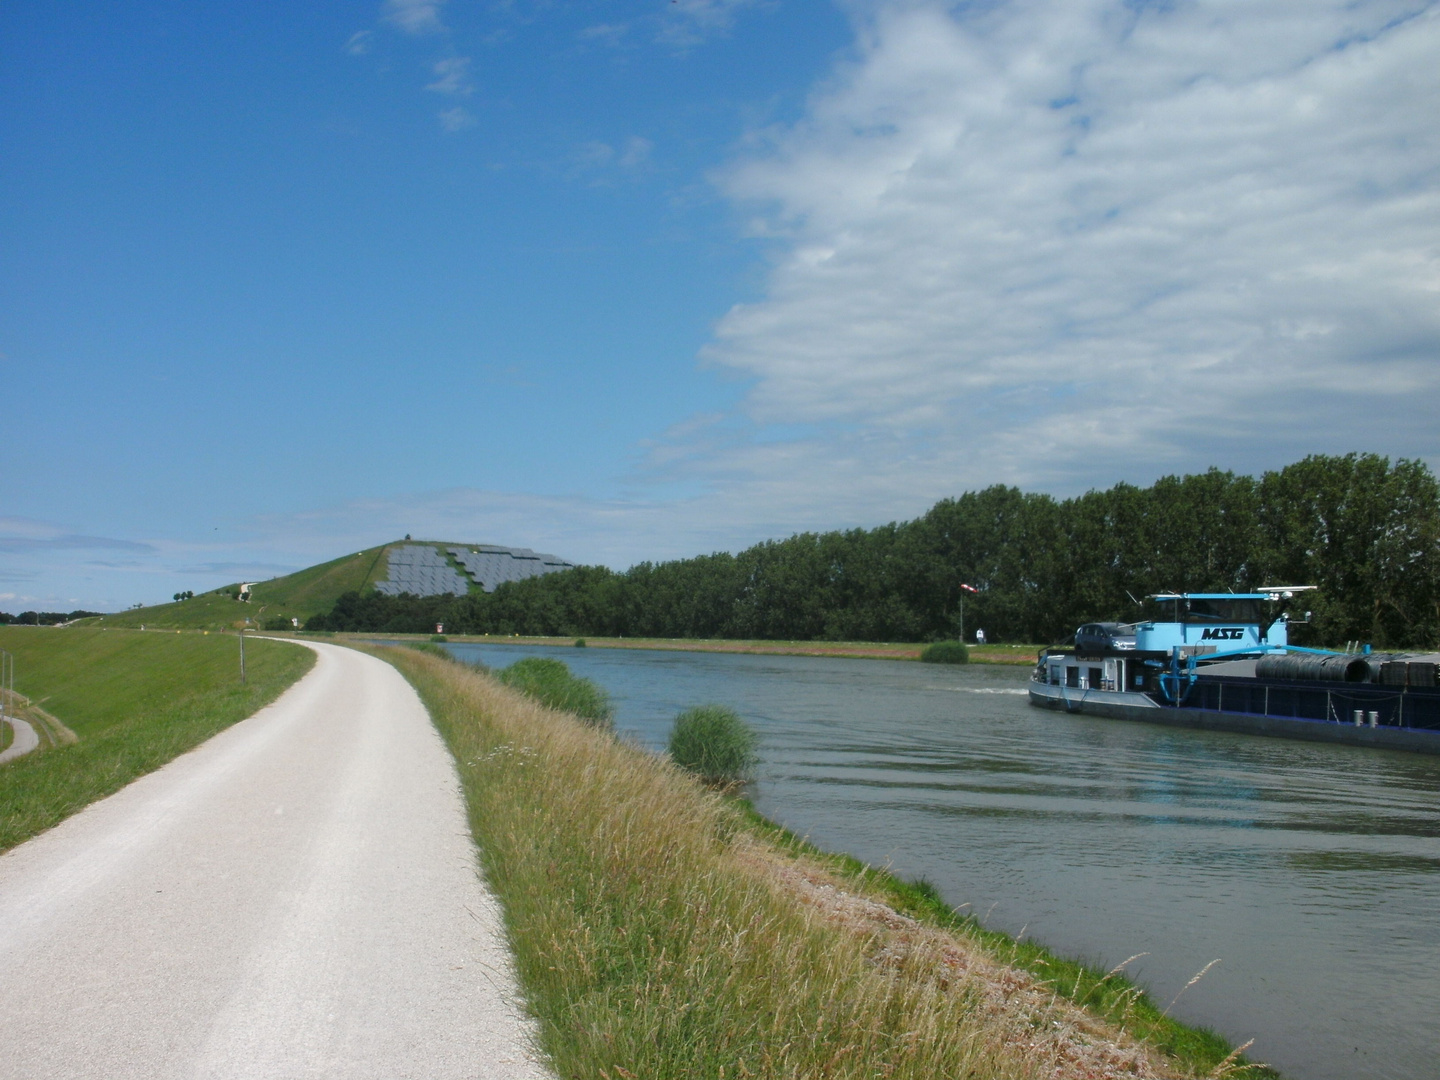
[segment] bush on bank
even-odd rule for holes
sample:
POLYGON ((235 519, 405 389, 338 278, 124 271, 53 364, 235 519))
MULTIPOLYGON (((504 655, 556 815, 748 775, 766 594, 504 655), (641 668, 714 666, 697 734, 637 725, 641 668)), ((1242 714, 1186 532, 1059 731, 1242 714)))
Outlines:
POLYGON ((757 759, 756 750, 758 739, 752 728, 731 709, 720 705, 702 705, 683 711, 676 717, 669 736, 667 748, 671 759, 680 767, 694 774, 708 784, 723 786, 735 785, 751 779, 757 759))
POLYGON ((591 680, 573 674, 561 660, 543 657, 528 657, 496 672, 496 677, 504 684, 529 695, 548 707, 575 715, 591 726, 613 730, 613 707, 605 690, 591 680))
POLYGON ((926 647, 921 653, 920 660, 926 663, 949 664, 965 664, 969 662, 969 651, 965 643, 958 641, 943 641, 934 643, 926 647))

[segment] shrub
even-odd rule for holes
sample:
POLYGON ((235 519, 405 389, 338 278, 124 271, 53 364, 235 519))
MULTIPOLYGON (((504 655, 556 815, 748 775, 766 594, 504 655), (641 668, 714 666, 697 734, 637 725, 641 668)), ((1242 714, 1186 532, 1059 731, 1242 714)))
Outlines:
POLYGON ((523 659, 496 673, 500 681, 535 698, 546 706, 571 713, 592 726, 613 729, 613 708, 605 691, 593 681, 573 674, 561 660, 542 657, 531 657, 523 659))
POLYGON ((449 638, 445 635, 436 633, 431 635, 429 640, 432 642, 447 642, 449 638))
POLYGON ((583 638, 577 638, 574 642, 574 647, 579 648, 586 647, 588 642, 583 638))
POLYGON ((427 641, 425 642, 413 642, 407 643, 409 648, 447 659, 454 659, 451 653, 438 644, 427 641))
POLYGON ((740 783, 750 778, 758 758, 756 754, 757 736, 751 727, 731 709, 718 705, 704 705, 689 709, 676 716, 668 742, 668 751, 673 761, 682 768, 695 774, 708 784, 731 785, 740 783))
POLYGON ((928 646, 921 652, 920 661, 928 663, 955 664, 966 664, 969 660, 968 647, 961 641, 939 641, 928 646))
POLYGON ((289 616, 277 615, 264 619, 261 628, 265 631, 287 631, 293 629, 293 625, 289 616))

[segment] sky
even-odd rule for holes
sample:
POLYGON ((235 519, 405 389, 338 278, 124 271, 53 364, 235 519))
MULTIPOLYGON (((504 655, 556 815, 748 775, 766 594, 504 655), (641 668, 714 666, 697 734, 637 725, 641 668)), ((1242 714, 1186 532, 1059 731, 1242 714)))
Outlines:
POLYGON ((1440 4, 1391 0, 1048 0, 946 4, 911 0, 579 0, 179 3, 34 2, 0 8, 0 610, 113 610, 289 571, 403 536, 524 546, 610 567, 732 549, 799 531, 871 526, 916 517, 938 500, 999 483, 1061 496, 1215 467, 1256 475, 1316 453, 1370 452, 1440 462, 1440 4))

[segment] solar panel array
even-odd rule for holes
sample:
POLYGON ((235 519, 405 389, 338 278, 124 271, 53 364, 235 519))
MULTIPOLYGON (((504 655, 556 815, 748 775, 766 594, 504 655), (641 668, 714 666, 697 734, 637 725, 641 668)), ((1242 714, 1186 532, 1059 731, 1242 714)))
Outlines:
MULTIPOLYGON (((465 595, 471 582, 455 569, 434 546, 413 544, 391 549, 388 556, 388 580, 375 583, 376 591, 392 596, 407 592, 418 597, 444 594, 465 595)), ((502 582, 517 581, 569 568, 573 565, 553 555, 539 553, 527 548, 513 548, 490 545, 478 545, 474 547, 449 547, 449 552, 472 579, 486 592, 492 592, 502 582)))
POLYGON ((493 592, 498 585, 504 582, 521 580, 569 568, 574 565, 553 555, 535 552, 527 548, 511 548, 492 545, 479 545, 473 548, 452 547, 448 549, 455 558, 486 592, 493 592))
POLYGON ((418 596, 427 596, 443 594, 464 595, 468 592, 468 580, 456 571, 434 547, 423 545, 407 545, 390 551, 388 557, 388 580, 375 583, 377 591, 390 595, 408 593, 418 596))

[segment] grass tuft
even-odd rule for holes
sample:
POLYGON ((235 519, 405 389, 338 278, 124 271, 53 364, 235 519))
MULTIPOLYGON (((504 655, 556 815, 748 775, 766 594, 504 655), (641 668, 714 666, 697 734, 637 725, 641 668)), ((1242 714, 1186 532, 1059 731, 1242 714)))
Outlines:
POLYGON ((724 787, 738 785, 750 779, 758 759, 756 754, 757 736, 751 727, 731 709, 720 705, 702 705, 683 711, 676 718, 669 736, 667 749, 674 764, 692 773, 708 784, 724 787))
POLYGON ((591 726, 613 731, 613 709, 607 693, 593 681, 573 674, 561 660, 544 657, 530 657, 518 661, 495 674, 501 682, 534 698, 546 706, 576 716, 591 726))
POLYGON ((945 906, 943 897, 934 883, 924 877, 910 880, 906 883, 915 897, 920 899, 928 906, 932 905, 945 906))
POLYGON ((920 655, 921 662, 940 664, 967 664, 970 660, 968 645, 959 641, 940 641, 927 646, 923 649, 920 655))

